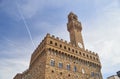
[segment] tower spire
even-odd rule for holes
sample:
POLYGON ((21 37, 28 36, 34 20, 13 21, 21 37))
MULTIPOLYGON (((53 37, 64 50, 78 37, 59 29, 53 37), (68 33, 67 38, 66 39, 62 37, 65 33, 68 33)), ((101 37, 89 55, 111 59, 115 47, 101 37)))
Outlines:
POLYGON ((81 22, 78 21, 78 19, 77 15, 76 15, 72 12, 70 12, 68 16, 67 30, 69 31, 70 36, 70 40, 71 44, 76 46, 77 47, 84 48, 84 46, 81 30, 82 32, 82 27, 81 22))

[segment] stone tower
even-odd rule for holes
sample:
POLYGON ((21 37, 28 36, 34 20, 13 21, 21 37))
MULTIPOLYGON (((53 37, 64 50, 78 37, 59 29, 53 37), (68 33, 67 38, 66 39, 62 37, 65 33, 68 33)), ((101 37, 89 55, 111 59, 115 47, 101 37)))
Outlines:
POLYGON ((19 73, 13 78, 16 79, 102 79, 101 69, 101 65, 98 54, 95 53, 90 51, 89 50, 84 48, 84 45, 81 32, 82 31, 82 27, 80 22, 78 20, 76 15, 72 13, 71 12, 68 16, 68 21, 67 28, 70 34, 70 42, 69 44, 66 40, 65 42, 64 40, 54 36, 54 35, 47 34, 40 44, 38 46, 33 53, 31 57, 30 64, 28 69, 21 73, 19 73))
POLYGON ((73 13, 71 12, 68 16, 68 21, 67 28, 70 34, 70 40, 71 44, 79 47, 84 49, 84 45, 82 36, 81 32, 82 30, 82 26, 80 22, 78 20, 77 16, 73 13))

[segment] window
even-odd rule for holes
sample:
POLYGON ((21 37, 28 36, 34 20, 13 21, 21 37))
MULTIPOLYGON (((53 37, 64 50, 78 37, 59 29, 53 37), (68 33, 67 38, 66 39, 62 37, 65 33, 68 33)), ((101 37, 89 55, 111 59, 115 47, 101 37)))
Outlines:
POLYGON ((77 70, 77 67, 75 65, 74 67, 74 72, 78 71, 77 70))
POLYGON ((64 49, 66 49, 66 46, 64 46, 64 49))
POLYGON ((63 67, 63 63, 61 61, 59 64, 59 68, 62 68, 63 67))
POLYGON ((54 59, 51 59, 50 64, 51 66, 55 66, 55 62, 54 59))
POLYGON ((51 72, 54 73, 53 69, 51 72))
POLYGON ((67 64, 67 70, 70 70, 70 64, 67 64))
POLYGON ((91 72, 91 77, 95 76, 94 75, 94 72, 91 72))
POLYGON ((55 46, 57 46, 57 43, 55 43, 55 46))
POLYGON ((98 61, 98 58, 95 59, 98 61))
POLYGON ((76 53, 78 53, 77 50, 76 53))
POLYGON ((63 60, 64 56, 62 53, 60 56, 63 60))
POLYGON ((56 55, 57 55, 57 51, 54 51, 53 54, 56 55))
POLYGON ((60 72, 60 75, 62 75, 62 72, 60 72))
POLYGON ((70 74, 67 75, 70 77, 70 74))
POLYGON ((50 44, 53 44, 52 40, 51 42, 50 40, 50 44))
POLYGON ((81 52, 78 53, 81 55, 81 52))
POLYGON ((84 52, 83 55, 84 56, 85 56, 84 52))
POLYGON ((61 43, 60 45, 60 49, 62 47, 61 43))
POLYGON ((92 59, 92 56, 90 56, 90 59, 92 59))
POLYGON ((70 48, 67 49, 70 51, 70 48))
POLYGON ((74 52, 74 49, 72 49, 72 52, 74 52))
POLYGON ((88 55, 87 56, 88 58, 88 55))
POLYGON ((98 76, 99 79, 100 77, 99 73, 95 74, 98 76))

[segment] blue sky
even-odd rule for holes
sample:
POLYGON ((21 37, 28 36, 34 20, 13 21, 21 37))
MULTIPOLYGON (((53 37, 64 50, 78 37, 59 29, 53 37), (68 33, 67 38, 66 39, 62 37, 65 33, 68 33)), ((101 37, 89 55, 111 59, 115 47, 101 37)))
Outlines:
POLYGON ((88 49, 98 53, 99 54, 102 65, 102 72, 104 79, 109 76, 112 75, 116 74, 116 71, 120 70, 120 41, 119 43, 120 37, 120 1, 118 0, 77 0, 73 1, 67 0, 62 0, 58 1, 54 0, 11 0, 13 1, 7 0, 0 0, 0 79, 12 79, 15 75, 16 73, 21 72, 28 68, 31 54, 47 33, 49 33, 56 36, 66 40, 69 41, 69 33, 68 33, 66 24, 67 22, 67 16, 71 11, 78 15, 78 20, 82 22, 83 30, 82 32, 85 46, 88 49), (29 32, 25 25, 24 21, 24 19, 29 29, 29 32), (31 42, 30 36, 32 37, 32 41, 31 42), (34 46, 33 44, 32 42, 34 42, 34 46), (21 17, 24 16, 24 18, 21 17), (30 30, 30 35, 29 33, 30 30))

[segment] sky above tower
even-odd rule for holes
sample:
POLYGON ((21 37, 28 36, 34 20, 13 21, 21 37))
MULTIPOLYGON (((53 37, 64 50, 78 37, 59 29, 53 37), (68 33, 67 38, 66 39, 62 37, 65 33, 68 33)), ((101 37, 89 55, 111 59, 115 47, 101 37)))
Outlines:
POLYGON ((67 30, 67 24, 66 26, 67 20, 68 22, 67 16, 71 11, 75 13, 78 17, 79 20, 82 24, 83 31, 82 29, 82 31, 84 43, 86 48, 95 52, 99 54, 102 66, 102 70, 103 78, 106 79, 108 76, 116 74, 116 71, 120 70, 120 41, 119 43, 120 37, 120 0, 74 0, 76 1, 68 0, 58 0, 60 1, 54 0, 4 0, 0 0, 0 79, 12 79, 15 75, 16 73, 21 72, 28 68, 31 55, 37 46, 45 36, 48 32, 49 33, 58 37, 66 40, 69 41, 69 34, 67 30))

